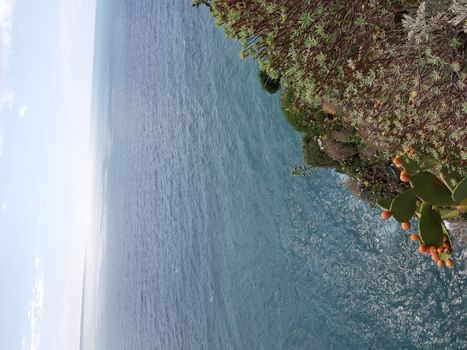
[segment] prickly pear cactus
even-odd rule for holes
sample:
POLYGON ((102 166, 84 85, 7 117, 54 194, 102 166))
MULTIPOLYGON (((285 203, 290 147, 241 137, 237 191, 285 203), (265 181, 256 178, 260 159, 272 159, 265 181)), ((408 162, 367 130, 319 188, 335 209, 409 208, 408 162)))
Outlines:
POLYGON ((424 171, 414 175, 411 179, 411 183, 420 198, 421 198, 425 201, 437 206, 451 206, 455 204, 454 200, 452 198, 452 194, 448 187, 439 179, 436 176, 429 172, 424 171))
POLYGON ((420 231, 420 236, 422 240, 425 245, 430 246, 441 247, 443 243, 443 230, 441 217, 439 212, 433 208, 431 204, 424 202, 421 207, 421 212, 419 225, 420 231))
POLYGON ((417 195, 415 189, 411 189, 400 194, 392 201, 391 205, 390 210, 396 220, 403 222, 409 221, 415 213, 417 207, 416 205, 417 195))
POLYGON ((381 207, 383 209, 390 211, 393 200, 392 198, 378 198, 377 201, 377 205, 381 207))
POLYGON ((457 185, 454 189, 452 194, 452 198, 455 202, 460 203, 462 203, 467 200, 467 177, 466 177, 459 183, 457 185))

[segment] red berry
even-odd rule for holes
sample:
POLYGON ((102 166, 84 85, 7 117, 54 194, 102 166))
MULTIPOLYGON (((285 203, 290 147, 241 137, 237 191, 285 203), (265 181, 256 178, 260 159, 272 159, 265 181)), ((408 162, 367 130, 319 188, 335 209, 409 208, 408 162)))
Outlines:
POLYGON ((405 173, 401 173, 400 176, 400 180, 405 183, 406 183, 410 182, 410 177, 409 175, 405 173))
POLYGON ((392 213, 389 211, 386 210, 382 211, 380 217, 382 218, 380 219, 387 220, 392 216, 392 213))
POLYGON ((401 157, 398 157, 394 158, 393 162, 396 167, 400 167, 402 164, 402 159, 401 157))
POLYGON ((421 244, 419 247, 419 252, 423 254, 424 254, 428 251, 428 247, 424 244, 421 244))

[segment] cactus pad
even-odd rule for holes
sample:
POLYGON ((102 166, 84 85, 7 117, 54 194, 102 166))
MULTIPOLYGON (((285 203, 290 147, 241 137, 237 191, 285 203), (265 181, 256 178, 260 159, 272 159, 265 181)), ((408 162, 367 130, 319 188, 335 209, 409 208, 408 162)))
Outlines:
POLYGON ((393 199, 387 198, 378 198, 376 203, 377 203, 378 207, 379 206, 383 209, 390 211, 392 200, 393 202, 393 199))
POLYGON ((439 212, 432 208, 431 204, 424 202, 421 207, 421 213, 419 225, 420 231, 420 236, 422 240, 425 245, 430 246, 440 247, 443 243, 443 232, 442 221, 439 212))
POLYGON ((447 186, 439 179, 434 175, 429 172, 421 172, 411 177, 411 184, 415 189, 419 197, 420 197, 425 201, 437 206, 450 206, 455 204, 451 196, 452 196, 451 192, 447 186))
POLYGON ((420 163, 417 161, 408 157, 408 156, 404 154, 402 157, 402 165, 408 172, 413 174, 414 173, 418 172, 420 169, 420 163))
POLYGON ((443 261, 445 261, 451 259, 452 255, 451 257, 451 254, 447 253, 443 253, 439 254, 440 259, 443 261))
POLYGON ((467 177, 465 177, 462 181, 458 183, 454 190, 452 194, 452 198, 454 201, 459 203, 465 201, 463 200, 467 199, 467 177))
POLYGON ((401 222, 409 221, 412 217, 416 209, 416 193, 415 189, 411 189, 407 191, 400 194, 392 201, 390 209, 395 219, 401 222))

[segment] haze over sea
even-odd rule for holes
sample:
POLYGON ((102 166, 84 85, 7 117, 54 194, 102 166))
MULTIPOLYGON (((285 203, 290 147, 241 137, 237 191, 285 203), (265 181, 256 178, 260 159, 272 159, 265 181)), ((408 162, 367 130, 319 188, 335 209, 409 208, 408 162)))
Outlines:
POLYGON ((453 244, 465 250, 457 252, 458 265, 452 270, 440 270, 427 259, 423 259, 395 222, 381 223, 376 210, 352 196, 345 186, 343 177, 330 170, 318 170, 310 177, 292 177, 289 171, 302 163, 300 137, 286 122, 281 112, 278 95, 270 95, 260 89, 257 64, 252 61, 243 62, 238 58, 239 45, 225 37, 221 29, 216 29, 206 8, 193 9, 190 0, 98 0, 93 113, 96 156, 96 231, 87 252, 82 340, 82 349, 398 349, 467 349, 467 281, 465 244, 453 244))

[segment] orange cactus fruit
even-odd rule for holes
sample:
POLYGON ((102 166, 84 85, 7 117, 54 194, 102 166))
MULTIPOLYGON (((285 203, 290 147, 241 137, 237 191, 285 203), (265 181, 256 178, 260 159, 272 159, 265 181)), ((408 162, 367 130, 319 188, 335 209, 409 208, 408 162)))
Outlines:
POLYGON ((415 234, 411 234, 410 236, 410 240, 415 241, 419 241, 420 239, 419 235, 414 233, 415 234))
POLYGON ((407 222, 403 222, 401 225, 401 228, 405 231, 409 230, 411 227, 410 222, 406 221, 407 222))
POLYGON ((439 254, 437 253, 433 253, 432 256, 432 260, 437 262, 438 261, 440 260, 439 254))
POLYGON ((397 167, 403 166, 402 165, 402 161, 403 161, 401 157, 397 157, 393 159, 393 164, 397 167))
POLYGON ((428 249, 428 248, 425 244, 421 244, 419 247, 419 252, 423 254, 427 253, 428 249))
POLYGON ((446 260, 446 266, 450 268, 452 268, 454 265, 453 261, 451 259, 447 259, 449 260, 446 260))
POLYGON ((438 268, 442 268, 444 264, 442 260, 438 260, 437 263, 438 268))
POLYGON ((388 220, 392 215, 393 214, 389 211, 386 210, 382 211, 380 216, 382 220, 388 220))
POLYGON ((430 254, 434 254, 437 253, 437 248, 434 246, 430 246, 429 249, 430 254))
POLYGON ((410 181, 410 177, 406 171, 404 170, 405 171, 401 172, 400 176, 400 180, 405 183, 411 182, 410 181))
POLYGON ((445 249, 445 247, 441 247, 437 249, 438 254, 444 253, 445 249))

